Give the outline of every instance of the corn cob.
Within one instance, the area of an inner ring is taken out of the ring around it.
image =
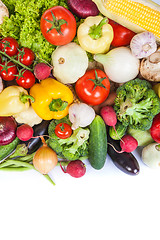
[[[153,33],[158,41],[160,42],[160,6],[150,0],[93,0],[97,5],[101,13],[111,19],[128,28],[137,33],[140,32],[145,31],[149,31]]]

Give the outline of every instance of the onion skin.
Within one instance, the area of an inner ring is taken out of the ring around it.
[[[36,169],[41,173],[43,174],[47,174],[56,166],[58,162],[58,158],[56,153],[50,148],[46,145],[48,144],[43,144],[43,146],[38,149],[35,154],[33,160],[33,164]]]
[[[80,18],[87,18],[89,16],[97,16],[99,13],[99,11],[96,4],[91,0],[68,0],[67,3],[71,12]]]
[[[9,116],[10,117],[0,117],[0,146],[9,144],[10,143],[16,138],[16,134],[17,124],[14,118]]]

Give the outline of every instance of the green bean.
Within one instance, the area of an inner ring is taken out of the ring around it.
[[[15,159],[16,161],[16,159],[20,161],[28,161],[28,162],[32,160],[33,160],[33,158],[35,154],[35,151],[34,153],[27,155],[23,157],[17,157],[15,158],[9,157],[8,160]]]
[[[10,159],[11,160],[6,160],[6,161],[0,164],[0,170],[6,170],[6,171],[10,169],[10,171],[15,171],[22,170],[20,171],[32,169],[38,171],[36,172],[40,172],[31,164],[26,162],[24,162],[20,160],[16,160]],[[47,175],[43,175],[46,179],[50,181],[54,186],[55,184],[51,178],[50,179],[49,175],[45,174]]]
[[[11,162],[5,161],[0,164],[0,169],[3,168],[13,165],[14,164],[9,163]]]
[[[19,172],[23,171],[30,170],[29,168],[25,167],[15,167],[9,166],[11,167],[0,168],[0,170],[7,171],[19,171]]]

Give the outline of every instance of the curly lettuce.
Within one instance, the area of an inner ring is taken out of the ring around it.
[[[3,37],[10,36],[16,39],[20,46],[27,47],[31,48],[33,51],[39,55],[39,57],[49,62],[51,59],[51,55],[53,51],[56,47],[45,40],[40,30],[40,20],[42,15],[44,11],[51,7],[59,5],[68,8],[66,0],[3,0],[3,2],[7,7],[9,9],[10,17],[6,17],[2,25],[0,25],[0,35]]]

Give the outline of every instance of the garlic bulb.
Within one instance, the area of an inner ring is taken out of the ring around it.
[[[130,43],[131,53],[139,59],[145,58],[149,56],[157,50],[157,45],[155,37],[153,33],[149,32],[146,31],[135,35],[132,39]]]
[[[69,118],[72,124],[72,126],[71,126],[73,130],[77,129],[79,127],[85,127],[91,124],[91,123],[95,117],[95,112],[93,108],[84,103],[73,103],[69,108]]]

